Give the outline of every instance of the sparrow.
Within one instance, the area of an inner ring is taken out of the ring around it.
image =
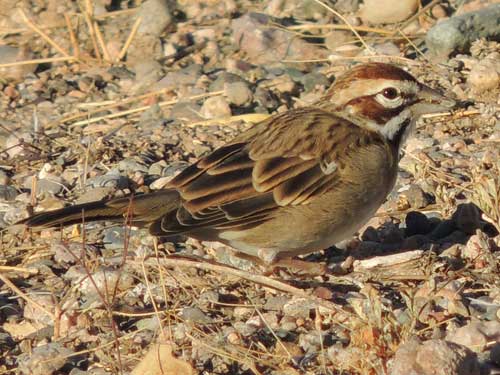
[[[38,213],[22,221],[29,227],[53,227],[99,220],[123,221],[126,216],[132,225],[147,227],[152,235],[164,237],[183,235],[204,241],[218,241],[235,249],[238,253],[272,264],[280,260],[325,249],[351,236],[371,218],[393,188],[397,177],[400,150],[419,117],[424,114],[449,110],[456,103],[416,80],[411,74],[394,65],[382,63],[368,63],[356,66],[337,79],[320,100],[313,105],[274,115],[250,128],[225,145],[198,160],[172,179],[164,189],[150,193],[75,205],[53,211]]]

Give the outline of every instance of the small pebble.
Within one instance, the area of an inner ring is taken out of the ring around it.
[[[231,109],[226,99],[220,96],[212,97],[206,99],[202,106],[201,111],[201,115],[206,119],[215,119],[229,117],[231,116]]]
[[[128,180],[126,177],[119,174],[118,171],[112,171],[102,175],[100,175],[86,180],[86,186],[93,188],[100,188],[104,187],[116,189],[123,189],[128,188]],[[133,166],[126,164],[125,165],[126,161],[122,161],[122,164],[117,165],[124,170],[128,170],[125,168],[129,168],[133,170],[137,166],[134,164]]]
[[[155,36],[160,36],[165,29],[172,23],[174,19],[172,13],[173,9],[169,8],[172,2],[163,0],[146,0],[140,5],[137,17],[141,17],[142,21],[137,32],[139,37],[143,34],[149,34]]]
[[[297,318],[309,318],[310,311],[315,308],[315,304],[310,300],[302,298],[294,298],[286,303],[283,307],[283,311],[285,315]]]
[[[253,98],[253,94],[249,87],[247,83],[242,81],[237,82],[227,83],[224,86],[225,94],[229,102],[229,103],[233,104],[237,106],[247,106],[252,102]]]
[[[65,347],[60,342],[53,342],[51,343],[33,348],[32,352],[19,355],[17,362],[19,367],[18,368],[22,374],[31,375],[50,375],[55,373],[65,365],[73,351]]]
[[[475,354],[466,347],[442,340],[431,339],[422,343],[415,339],[413,339],[398,347],[395,356],[391,363],[389,374],[394,375],[410,374],[415,375],[428,375],[432,374],[449,375],[465,374],[470,375],[480,375],[479,363]]]
[[[211,323],[212,319],[206,315],[203,311],[196,307],[186,307],[181,310],[180,315],[180,316],[183,320],[188,322],[202,324],[206,324]]]
[[[458,229],[467,234],[471,235],[475,233],[477,229],[482,229],[483,225],[481,221],[481,212],[477,206],[472,203],[459,204],[456,210],[452,217],[452,219]]]
[[[419,3],[415,0],[401,0],[396,2],[391,0],[364,0],[363,4],[360,10],[360,16],[364,23],[377,24],[387,24],[400,22],[406,19],[416,12]]]
[[[487,321],[485,322],[471,322],[464,326],[459,328],[452,332],[447,334],[446,339],[451,342],[462,345],[468,348],[472,351],[479,353],[483,352],[492,342],[500,342],[500,322],[496,321]]]
[[[26,60],[31,60],[33,56],[28,45],[20,47],[5,45],[0,45],[0,65],[4,64],[13,63]],[[37,69],[37,64],[22,64],[5,67],[0,67],[0,76],[3,80],[17,82],[23,80],[27,74],[32,73]]]
[[[496,59],[485,59],[474,65],[471,70],[467,81],[470,86],[475,93],[482,93],[497,88],[500,84],[500,61],[498,55]]]
[[[16,196],[19,194],[17,190],[13,187],[12,186],[0,185],[0,201],[6,202],[10,202],[15,200]]]
[[[352,33],[348,32],[349,31],[338,30],[334,30],[327,34],[325,38],[325,44],[327,48],[331,51],[335,51],[336,49],[337,48],[345,44],[350,40],[352,39]]]
[[[416,184],[412,184],[408,189],[401,192],[401,194],[405,197],[409,204],[411,208],[418,209],[425,208],[431,203],[428,195]]]

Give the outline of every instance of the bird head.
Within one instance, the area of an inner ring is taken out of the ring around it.
[[[379,133],[388,140],[395,143],[399,146],[405,140],[416,121],[422,115],[436,112],[447,111],[455,105],[455,101],[447,98],[437,91],[418,81],[410,74],[404,70],[394,65],[382,63],[369,63],[358,65],[336,80],[321,102],[329,109],[350,120],[359,126]]]

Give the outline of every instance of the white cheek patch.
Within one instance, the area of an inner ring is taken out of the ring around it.
[[[387,98],[383,95],[383,94],[379,93],[375,96],[375,100],[384,107],[387,108],[396,108],[402,105],[403,103],[403,97],[399,96],[392,100]]]

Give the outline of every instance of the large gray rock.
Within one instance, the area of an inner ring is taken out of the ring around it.
[[[426,341],[422,343],[416,339],[407,342],[399,347],[390,366],[389,374],[392,375],[463,375],[480,375],[480,370],[476,355],[466,347],[457,344],[442,340],[435,339]]]
[[[426,42],[429,49],[429,53],[434,57],[439,58],[445,58],[455,52],[466,52],[469,48],[472,42],[480,38],[486,38],[494,40],[500,40],[500,4],[495,4],[478,11],[466,13],[462,15],[450,18],[442,22],[438,23],[429,30],[426,36]]]
[[[147,0],[140,5],[138,16],[142,18],[138,31],[139,35],[147,34],[155,36],[159,36],[173,21],[172,11],[175,9],[175,1],[165,0]]]
[[[297,67],[303,66],[296,61],[314,60],[326,57],[326,50],[305,41],[288,32],[272,26],[274,21],[271,17],[263,14],[249,13],[232,21],[232,26],[233,39],[235,43],[247,56],[249,62],[256,64],[264,64],[277,63],[289,60],[294,60],[293,65]]]
[[[32,59],[33,55],[27,46],[17,47],[6,45],[0,45],[0,64],[14,63]],[[22,81],[27,74],[32,73],[36,70],[38,64],[26,64],[22,65],[16,65],[0,68],[0,80],[17,82]]]

